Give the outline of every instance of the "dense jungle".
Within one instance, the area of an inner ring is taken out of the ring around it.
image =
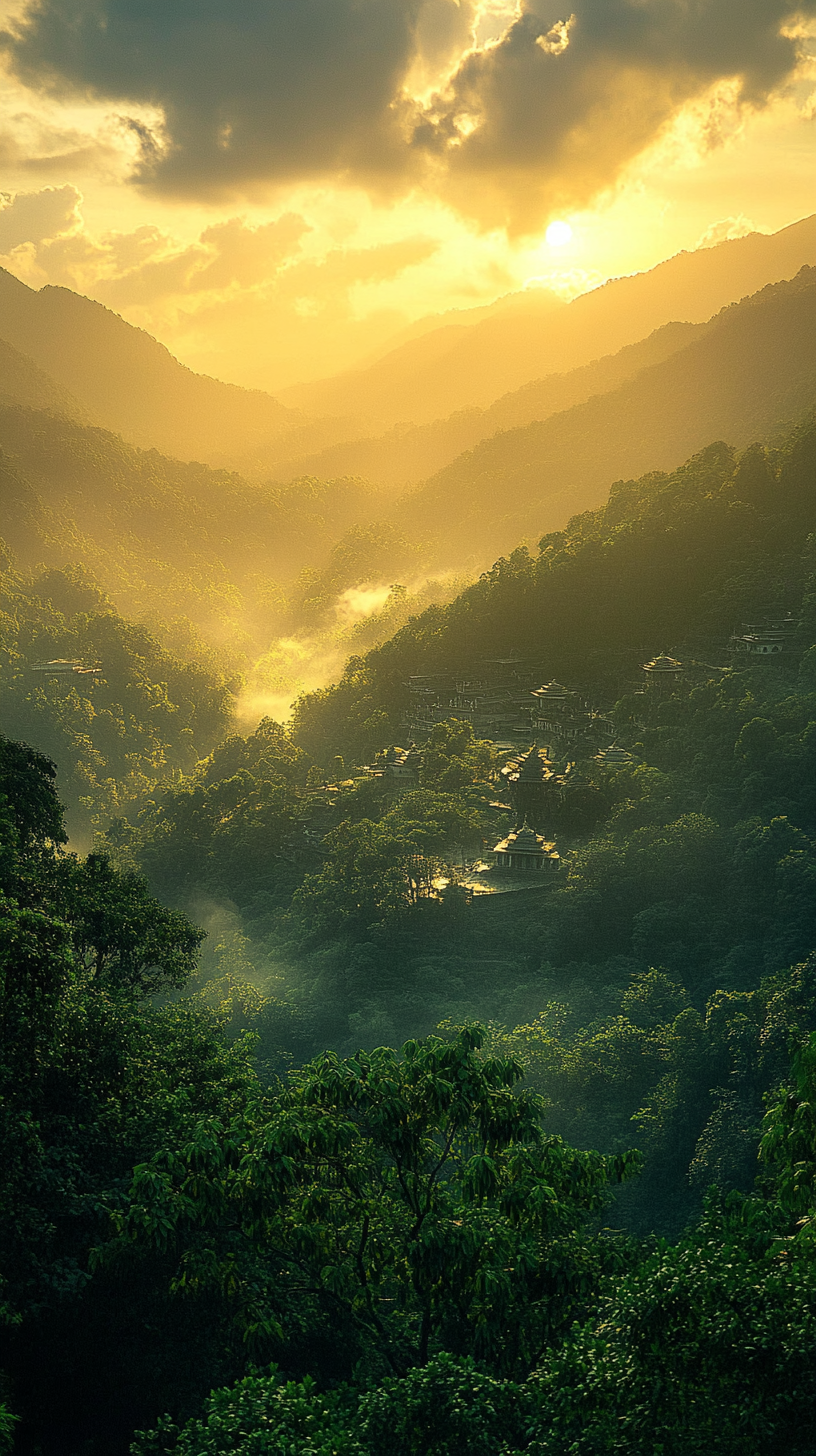
[[[548,419],[511,423],[405,494],[353,475],[249,481],[218,461],[184,463],[119,435],[69,399],[9,346],[0,411],[5,538],[0,577],[3,702],[0,747],[0,1453],[39,1456],[646,1456],[807,1456],[816,1415],[816,444],[812,350],[813,269],[652,344],[629,381],[625,359],[586,402],[558,383],[549,434],[588,439],[600,460],[612,417],[648,468],[611,481],[589,471],[577,497],[542,443]],[[705,391],[706,372],[748,347],[755,391],[726,440],[692,419],[652,449],[654,400],[673,396],[675,424]],[[502,847],[525,831],[540,868],[502,869]],[[478,707],[494,680],[512,724]],[[779,331],[805,319],[781,375]],[[492,531],[522,543],[485,559]]]

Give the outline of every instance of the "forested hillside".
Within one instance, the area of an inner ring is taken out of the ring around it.
[[[537,557],[518,551],[446,608],[432,608],[385,645],[351,664],[341,684],[299,702],[291,735],[269,723],[245,740],[233,738],[140,818],[113,826],[107,845],[122,866],[139,867],[172,905],[220,908],[213,922],[219,948],[213,967],[227,982],[240,1025],[238,984],[246,978],[270,998],[255,1010],[261,1056],[278,1068],[328,1043],[352,1051],[358,1040],[396,1042],[447,1020],[487,1019],[545,1092],[553,1124],[581,1145],[621,1151],[636,1117],[652,1157],[627,1206],[635,1226],[679,1226],[710,1179],[748,1188],[762,1093],[782,1071],[789,1033],[811,1014],[809,974],[791,982],[774,978],[812,950],[816,822],[812,775],[814,559],[810,531],[816,487],[816,425],[810,420],[773,455],[713,445],[671,476],[653,476],[618,488],[605,510],[574,519],[567,531],[543,540]],[[417,785],[395,799],[384,781],[360,767],[401,735],[410,675],[448,668],[461,673],[508,650],[514,652],[607,705],[631,760],[613,769],[584,757],[565,794],[551,804],[548,826],[567,855],[567,879],[545,896],[469,900],[452,869],[501,837],[508,810],[496,798],[496,750],[455,719],[432,730]],[[797,651],[789,667],[730,667],[726,641],[739,618],[789,611],[801,625]],[[635,691],[643,659],[666,642],[689,663],[687,684],[653,713]],[[755,1051],[732,1063],[732,1017],[747,1018]],[[441,872],[451,879],[446,891],[433,888]]]
[[[67,390],[61,388],[28,357],[3,340],[0,340],[0,397],[4,405],[12,404],[46,411],[72,419],[87,423],[87,416],[82,406]]]
[[[362,526],[377,513],[378,500],[361,481],[301,481],[289,487],[254,487],[235,474],[174,460],[126,444],[120,437],[49,413],[0,405],[4,535],[22,567],[44,562],[55,568],[81,560],[123,609],[132,614],[154,613],[165,620],[185,615],[202,627],[209,640],[243,636],[268,641],[289,588],[303,568],[322,566],[331,548],[352,525]]]
[[[443,1456],[643,1453],[807,1456],[816,1404],[812,1231],[816,1146],[809,1109],[816,1091],[816,794],[816,576],[811,529],[816,491],[816,424],[811,417],[771,452],[713,444],[675,472],[620,484],[605,507],[501,563],[448,607],[432,609],[349,669],[340,686],[303,699],[291,730],[267,721],[248,737],[229,736],[191,770],[143,785],[86,860],[68,853],[51,764],[27,747],[0,741],[3,836],[1,1253],[4,1263],[0,1439],[24,1452],[125,1452],[141,1456],[284,1452]],[[396,790],[363,763],[398,734],[409,673],[445,664],[460,671],[509,645],[604,703],[627,754],[617,761],[580,754],[547,811],[564,863],[558,882],[526,893],[470,895],[456,867],[508,826],[499,771],[507,755],[453,715],[429,733],[415,785]],[[51,573],[34,588],[14,579],[9,615],[42,632],[60,610],[78,653],[103,623],[126,646],[117,693],[135,678],[134,640],[77,572]],[[775,663],[727,659],[725,643],[738,618],[790,613],[789,650]],[[654,699],[634,691],[643,658],[660,645],[682,655],[686,674]],[[141,672],[181,683],[141,638]],[[196,965],[201,938],[186,914],[204,918],[211,931]]]
[[[46,570],[32,578],[22,575],[6,560],[0,572],[0,659],[3,683],[3,725],[6,733],[28,740],[59,764],[59,792],[68,812],[74,841],[90,844],[94,829],[107,825],[114,816],[141,807],[146,795],[186,773],[223,738],[233,719],[232,685],[216,662],[182,660],[165,650],[145,626],[123,619],[84,569]],[[80,671],[46,672],[45,663],[76,664]]]
[[[816,386],[816,269],[804,268],[793,281],[772,286],[721,313],[708,329],[664,361],[645,369],[616,389],[526,428],[502,432],[466,453],[401,501],[395,516],[405,530],[423,530],[437,538],[437,559],[450,560],[452,540],[458,552],[472,550],[481,562],[544,530],[560,528],[574,512],[600,505],[616,477],[673,467],[713,438],[723,438],[740,447],[793,424],[812,403]]]
[[[10,387],[0,409],[5,549],[0,576],[0,1456],[657,1456],[810,1456],[816,1408],[816,449],[816,281],[806,268],[698,327],[679,328],[496,408],[541,408],[564,387],[607,391],[480,446],[395,507],[354,477],[257,486],[228,471],[174,460],[89,423],[28,360],[0,352]],[[250,684],[285,698],[279,665],[325,654],[325,676],[352,651],[331,685],[300,694],[290,721],[237,719]],[[469,554],[495,563],[464,590],[432,570]]]

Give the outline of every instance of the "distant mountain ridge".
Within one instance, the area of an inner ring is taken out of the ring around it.
[[[815,214],[770,235],[755,233],[711,247],[678,254],[648,271],[614,279],[560,307],[553,307],[550,295],[539,301],[531,289],[529,308],[518,313],[506,309],[471,326],[446,325],[440,336],[431,331],[402,345],[367,368],[279,391],[283,402],[315,414],[351,415],[369,419],[374,434],[400,422],[429,423],[463,408],[486,407],[510,391],[555,372],[567,372],[638,341],[670,321],[703,322],[728,303],[735,302],[769,283],[791,278],[803,264],[816,264],[816,218]]]
[[[279,463],[276,474],[283,480],[303,475],[330,476],[361,475],[374,485],[393,488],[417,483],[455,459],[457,455],[499,432],[533,423],[615,388],[647,366],[665,359],[707,328],[708,324],[672,322],[653,332],[646,339],[564,374],[558,373],[531,382],[497,400],[490,408],[458,411],[446,419],[407,429],[397,426],[382,437],[341,442],[311,456],[296,457]]]
[[[496,435],[468,451],[421,486],[403,496],[393,513],[401,529],[435,538],[434,561],[448,561],[455,540],[457,566],[466,550],[485,563],[525,539],[561,528],[572,514],[600,506],[615,479],[673,468],[715,438],[741,447],[795,423],[816,403],[816,268],[804,266],[793,280],[764,287],[757,295],[727,307],[683,348],[641,372],[620,387],[540,422]]]
[[[0,339],[29,363],[0,350],[0,398],[100,425],[142,448],[154,448],[171,457],[237,470],[249,479],[286,481],[306,474],[362,474],[393,489],[426,478],[498,430],[544,418],[621,383],[637,364],[637,358],[611,357],[640,344],[656,357],[679,337],[653,336],[670,323],[701,323],[723,305],[795,273],[803,263],[816,263],[816,215],[769,236],[757,234],[673,258],[648,272],[617,279],[564,305],[544,289],[499,300],[492,306],[443,317],[439,327],[412,326],[402,343],[364,369],[284,392],[283,399],[197,374],[178,361],[160,342],[99,303],[61,287],[32,288],[0,269]]]
[[[251,390],[195,373],[179,362],[162,343],[99,303],[61,287],[46,286],[37,292],[0,268],[0,337],[49,377],[55,396],[70,394],[87,419],[144,448],[155,448],[172,457],[237,468],[242,465],[268,475],[278,440],[292,436],[288,449],[317,447],[327,438],[336,438],[336,422],[315,433],[300,412],[289,409],[261,390]],[[17,402],[47,407],[44,394],[41,402],[17,396]],[[0,358],[0,376],[5,365]]]

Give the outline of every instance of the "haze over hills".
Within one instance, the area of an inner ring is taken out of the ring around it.
[[[768,437],[805,414],[816,399],[816,268],[803,268],[793,281],[772,285],[702,325],[670,324],[619,355],[527,387],[499,401],[488,414],[494,426],[529,410],[557,409],[543,420],[492,435],[395,501],[349,477],[288,487],[251,485],[237,476],[138,449],[109,432],[68,419],[48,381],[12,351],[0,352],[0,367],[17,368],[18,389],[38,392],[49,412],[9,405],[0,409],[0,444],[3,450],[4,533],[22,565],[60,566],[78,560],[90,568],[123,611],[191,619],[212,643],[243,640],[261,651],[279,635],[327,631],[348,592],[363,590],[362,612],[394,611],[376,630],[388,631],[413,609],[411,598],[431,581],[443,595],[457,589],[453,581],[439,583],[440,574],[477,572],[520,542],[562,527],[573,514],[601,504],[614,480],[672,467],[717,437],[737,447]],[[558,411],[557,405],[571,397],[583,402]]]
[[[647,366],[666,358],[707,328],[708,324],[668,323],[639,342],[564,374],[556,373],[531,382],[501,397],[490,408],[458,411],[446,419],[410,428],[396,426],[384,436],[337,443],[318,453],[281,462],[276,471],[282,480],[303,475],[331,476],[360,474],[373,484],[392,488],[416,483],[444,466],[465,450],[496,433],[537,421],[615,388]]]
[[[195,373],[179,362],[161,343],[100,304],[65,288],[47,286],[36,292],[0,268],[0,336],[51,378],[53,404],[46,404],[47,388],[41,399],[11,395],[19,401],[76,414],[64,397],[67,390],[84,417],[136,444],[186,460],[193,459],[244,470],[255,475],[269,475],[281,438],[287,437],[286,450],[314,448],[337,436],[337,421],[314,427],[298,412],[285,407],[262,390],[250,390]]]
[[[14,404],[58,414],[77,421],[88,422],[88,415],[79,402],[66,390],[59,387],[51,377],[28,357],[0,338],[0,401],[5,404]]]
[[[376,515],[377,501],[360,482],[308,482],[299,487],[255,487],[234,474],[140,450],[110,432],[46,412],[0,403],[0,500],[3,538],[23,568],[60,567],[80,561],[122,609],[136,615],[149,614],[168,620],[184,614],[215,642],[224,641],[237,629],[252,635],[255,613],[262,646],[266,642],[281,608],[282,589],[306,566],[317,566],[346,531]]]
[[[572,514],[600,505],[615,479],[673,467],[717,437],[737,446],[768,438],[801,417],[816,401],[816,268],[804,267],[794,280],[768,286],[752,297],[726,309],[686,346],[619,387],[541,422],[494,436],[463,455],[401,501],[394,513],[403,530],[434,535],[436,563],[470,551],[483,563],[516,545],[521,538],[561,528]]]
[[[520,312],[504,311],[470,327],[450,325],[404,344],[368,368],[280,391],[283,402],[314,414],[366,416],[374,433],[400,422],[427,423],[463,408],[490,406],[498,397],[546,374],[571,370],[641,339],[671,320],[702,322],[719,309],[770,283],[792,277],[802,265],[816,263],[816,214],[771,235],[755,234],[673,257],[650,271],[616,279],[555,309],[548,294],[542,299],[531,289],[528,306]]]

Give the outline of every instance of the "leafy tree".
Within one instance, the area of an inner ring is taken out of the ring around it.
[[[355,1425],[357,1400],[350,1391],[320,1392],[308,1374],[301,1382],[284,1381],[274,1372],[270,1375],[251,1374],[232,1387],[213,1391],[206,1401],[202,1418],[194,1418],[180,1428],[167,1417],[151,1432],[138,1432],[131,1448],[132,1456],[211,1456],[223,1456],[228,1451],[238,1456],[291,1456],[367,1456],[351,1425]]]
[[[287,1293],[297,1290],[324,1318],[332,1310],[372,1359],[400,1373],[442,1346],[478,1354],[503,1369],[528,1368],[576,1313],[605,1260],[616,1260],[614,1245],[594,1245],[578,1232],[585,1218],[603,1209],[610,1184],[627,1176],[639,1165],[634,1154],[610,1158],[574,1151],[540,1130],[537,1098],[513,1091],[521,1071],[513,1062],[479,1056],[482,1032],[465,1028],[453,1042],[434,1038],[404,1046],[402,1058],[386,1048],[343,1061],[328,1052],[299,1075],[293,1090],[232,1123],[205,1122],[185,1157],[159,1155],[136,1171],[129,1210],[120,1223],[121,1241],[179,1251],[175,1287],[194,1290],[212,1283],[233,1293],[241,1322],[248,1335],[272,1337],[287,1319]]]
[[[0,1263],[3,1273],[0,1313],[0,1366],[7,1370],[27,1440],[49,1439],[55,1421],[65,1430],[127,1431],[138,1412],[155,1413],[154,1400],[175,1399],[153,1365],[157,1342],[185,1338],[184,1319],[171,1312],[158,1268],[144,1266],[137,1286],[91,1269],[90,1251],[107,1233],[109,1213],[121,1203],[135,1164],[163,1147],[183,1144],[199,1117],[242,1106],[254,1084],[245,1047],[227,1048],[212,1017],[183,1003],[156,1008],[144,1000],[157,989],[179,986],[194,964],[201,933],[152,899],[141,882],[118,874],[98,855],[83,863],[61,850],[61,812],[53,790],[54,767],[34,752],[0,740],[6,799],[2,827],[0,922]],[[229,1336],[217,1311],[210,1312],[210,1366],[229,1373]],[[89,1391],[118,1383],[118,1409],[89,1417]],[[168,1356],[164,1365],[174,1372],[178,1394],[196,1384],[182,1358]],[[128,1347],[131,1370],[125,1379],[116,1367]]]

